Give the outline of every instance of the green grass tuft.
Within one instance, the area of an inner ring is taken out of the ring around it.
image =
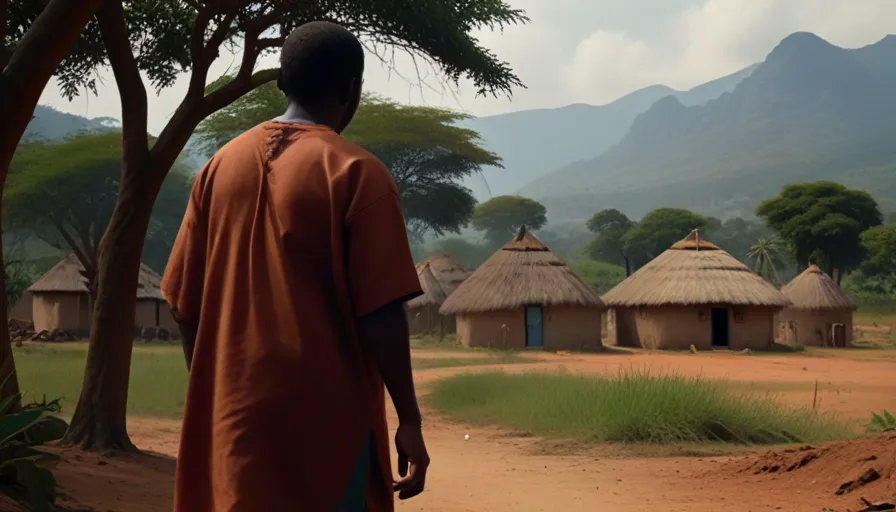
[[[744,444],[769,444],[824,441],[851,437],[849,427],[808,410],[787,409],[779,405],[770,394],[754,389],[735,389],[724,381],[673,375],[655,375],[647,372],[627,371],[614,376],[579,376],[566,373],[527,373],[514,375],[497,372],[458,375],[434,383],[426,402],[441,412],[460,421],[479,424],[495,424],[506,428],[530,432],[538,436],[567,438],[587,442],[655,443],[660,444],[718,442]]]

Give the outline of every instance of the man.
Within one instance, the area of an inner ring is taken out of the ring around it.
[[[331,23],[315,22],[298,27],[282,45],[280,86],[290,101],[285,116],[253,128],[226,145],[200,171],[161,286],[183,331],[185,356],[190,374],[176,475],[175,512],[392,511],[394,491],[404,500],[422,492],[429,460],[421,433],[421,418],[414,391],[404,302],[422,293],[411,256],[396,185],[381,161],[338,135],[352,119],[360,100],[364,58],[361,43],[345,29]],[[400,421],[394,441],[398,451],[400,480],[392,482],[383,383],[388,389]]]

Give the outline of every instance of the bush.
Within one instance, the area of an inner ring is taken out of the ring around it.
[[[896,430],[896,418],[887,410],[883,410],[881,414],[872,412],[872,419],[866,427],[869,432],[878,433],[892,431]]]
[[[590,260],[580,260],[571,264],[570,268],[587,284],[599,294],[604,294],[626,278],[625,269],[620,266],[600,261]]]
[[[428,399],[429,403],[442,412],[462,421],[476,423],[489,423],[548,437],[561,437],[592,442],[622,442],[669,443],[720,442],[746,444],[766,444],[822,441],[848,437],[851,433],[847,427],[809,410],[790,410],[782,408],[765,392],[736,390],[723,381],[672,375],[653,375],[647,372],[628,371],[614,376],[585,377],[562,373],[531,373],[512,375],[501,373],[465,374],[436,382]]]
[[[63,436],[67,428],[67,424],[52,413],[58,412],[58,402],[54,401],[26,406],[19,412],[10,413],[9,409],[19,396],[12,396],[0,401],[0,493],[10,498],[25,509],[37,512],[51,512],[57,510],[55,506],[56,494],[56,481],[51,471],[59,461],[58,456],[38,450],[33,447],[57,440]]]

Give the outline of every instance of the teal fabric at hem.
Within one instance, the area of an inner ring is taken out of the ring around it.
[[[365,439],[350,478],[347,488],[344,492],[337,512],[364,512],[367,488],[372,459],[371,452],[373,445],[373,433],[371,432]]]

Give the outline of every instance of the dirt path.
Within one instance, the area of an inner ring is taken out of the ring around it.
[[[856,509],[858,496],[834,497],[832,487],[842,475],[836,472],[826,478],[746,473],[730,469],[743,466],[745,456],[704,458],[682,457],[643,458],[619,457],[597,451],[575,456],[536,456],[532,439],[511,437],[495,429],[472,429],[446,421],[430,413],[427,417],[426,433],[433,464],[426,494],[397,506],[398,511],[456,512],[497,510],[532,511],[592,511],[637,512],[652,510],[691,512],[727,511],[752,512],[782,510],[790,512],[817,512],[826,506],[838,510]],[[544,361],[533,365],[504,365],[506,371],[548,370],[563,367],[572,371],[595,373],[615,372],[622,368],[648,368],[652,371],[670,371],[780,386],[783,400],[806,406],[806,391],[811,396],[816,378],[824,390],[822,408],[857,421],[882,408],[896,409],[896,362],[859,362],[836,358],[722,355],[640,354],[634,355],[544,355]],[[78,503],[102,512],[170,512],[174,462],[178,443],[179,423],[172,420],[131,418],[128,425],[137,446],[161,454],[110,458],[68,452],[57,476],[64,491],[75,496]],[[493,367],[467,367],[429,370],[417,374],[423,390],[433,380],[463,371],[485,371]],[[871,494],[869,500],[885,497]],[[393,412],[389,424],[396,424]]]

